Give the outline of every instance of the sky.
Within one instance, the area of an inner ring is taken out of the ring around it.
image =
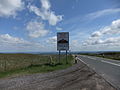
[[[70,36],[70,51],[120,51],[120,1],[118,0],[0,0],[0,52],[48,52],[57,51],[57,47],[56,42],[57,42],[57,38],[56,36],[57,32],[69,32]]]

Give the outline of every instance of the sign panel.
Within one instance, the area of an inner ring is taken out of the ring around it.
[[[57,35],[57,50],[69,50],[69,32],[58,32]]]

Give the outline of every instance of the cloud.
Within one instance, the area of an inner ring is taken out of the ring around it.
[[[87,14],[82,16],[80,15],[77,16],[70,19],[61,23],[64,25],[71,24],[75,23],[74,24],[77,22],[78,23],[79,22],[80,23],[84,23],[85,24],[90,21],[101,17],[104,16],[117,13],[120,13],[120,8],[116,8],[112,9],[105,9],[93,12]]]
[[[101,32],[97,31],[95,32],[93,32],[91,36],[92,37],[100,37],[102,35]]]
[[[50,9],[51,5],[49,1],[50,0],[41,0],[42,6],[43,9],[48,10]]]
[[[51,5],[49,1],[50,0],[40,0],[42,5],[42,6],[43,7],[39,8],[33,5],[28,5],[28,7],[30,11],[35,13],[37,16],[41,17],[42,20],[48,20],[49,24],[54,26],[55,25],[59,22],[62,21],[63,18],[62,17],[64,16],[60,15],[55,15],[55,12],[50,9]]]
[[[93,32],[91,36],[92,37],[99,37],[106,34],[120,34],[120,19],[113,21],[111,25],[109,26],[107,26],[103,28],[98,31]]]
[[[120,37],[111,37],[103,40],[99,39],[95,40],[95,39],[91,41],[90,41],[87,43],[85,44],[90,45],[98,45],[102,44],[107,45],[113,45],[117,46],[120,45]]]
[[[112,45],[110,44],[115,45],[120,45],[120,37],[116,37],[115,35],[119,35],[120,33],[120,19],[113,21],[112,24],[101,29],[92,33],[92,35],[88,38],[89,39],[85,41],[83,45],[87,45],[85,46],[90,45],[98,45],[99,44]],[[107,37],[108,35],[112,35],[114,37]],[[106,37],[108,38],[103,38]]]
[[[52,44],[57,44],[57,36],[53,36],[53,37],[48,38],[47,43]]]
[[[2,34],[4,35],[0,35],[0,43],[4,44],[2,43],[7,44],[19,44],[28,43],[28,42],[20,38],[10,36],[9,34]]]
[[[86,17],[91,19],[95,19],[100,17],[103,16],[111,14],[118,13],[120,12],[120,8],[115,8],[113,9],[106,9],[95,12],[87,14]]]
[[[24,6],[24,2],[21,1],[23,0],[0,0],[0,17],[5,17],[14,16],[14,18],[17,14],[17,12],[23,10]]]
[[[1,35],[0,36],[0,51],[8,51],[6,52],[10,51],[8,52],[15,51],[25,51],[23,52],[28,51],[38,51],[39,49],[43,50],[41,49],[44,48],[42,44],[41,46],[41,44],[36,42],[32,42],[22,39],[23,38],[14,37],[8,34],[3,34]]]
[[[51,36],[53,37],[49,37],[46,39],[47,51],[56,51],[57,49],[57,36]]]
[[[30,37],[35,38],[41,37],[45,36],[48,32],[48,30],[45,30],[44,25],[42,22],[34,21],[32,21],[28,23],[26,27],[26,28],[28,32]]]
[[[112,37],[108,38],[102,41],[102,44],[106,44],[115,45],[120,45],[120,37]]]
[[[56,27],[56,31],[57,30],[59,31],[63,29],[59,27]]]
[[[77,48],[78,48],[80,44],[79,45],[78,40],[72,40],[70,44],[70,49]]]

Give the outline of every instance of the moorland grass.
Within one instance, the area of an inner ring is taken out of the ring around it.
[[[65,55],[62,55],[61,58],[60,63],[58,63],[58,55],[46,55],[30,54],[0,54],[0,61],[3,63],[0,63],[2,67],[1,66],[2,70],[0,72],[0,78],[13,77],[24,75],[38,73],[44,73],[53,71],[58,70],[64,69],[69,67],[72,66],[73,62],[73,57],[72,55],[68,55],[68,64],[66,64],[66,59]],[[6,66],[4,65],[5,63],[6,61]],[[11,66],[12,65],[14,66]]]

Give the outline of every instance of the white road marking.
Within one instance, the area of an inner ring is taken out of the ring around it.
[[[100,61],[103,62],[110,64],[117,66],[120,66],[120,64],[117,64],[110,62],[102,60]]]
[[[77,56],[78,61],[79,60],[88,66],[91,66],[85,62],[84,61],[79,58],[81,57],[78,58]]]
[[[102,60],[98,60],[92,57],[88,57],[88,56],[86,57],[93,60],[100,61],[106,63],[117,66],[120,66],[120,64],[116,64],[108,61]],[[85,56],[84,55],[84,57],[85,57]]]
[[[86,63],[84,61],[77,57],[77,59],[84,63]]]
[[[97,59],[98,58],[99,59],[103,58],[101,59],[105,59],[111,61],[120,63],[120,61],[116,60],[109,59],[100,57],[94,57]]]

